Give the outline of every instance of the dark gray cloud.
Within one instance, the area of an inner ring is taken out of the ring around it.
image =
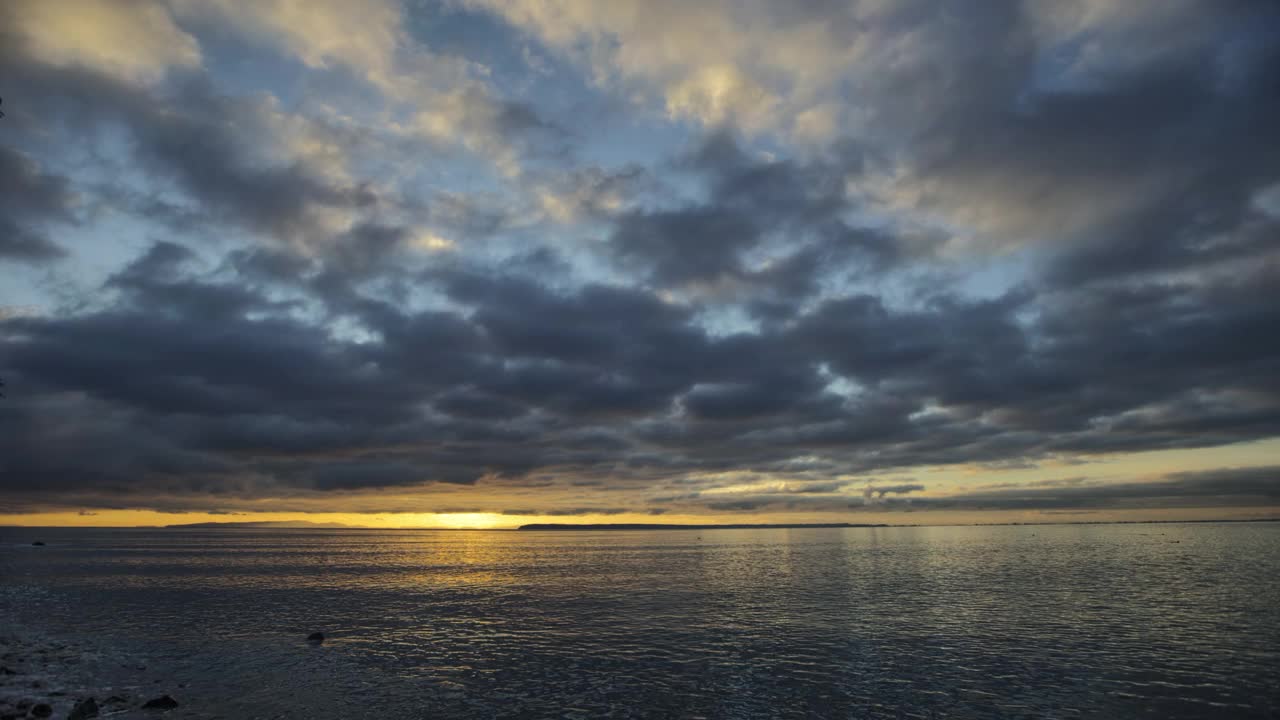
[[[1071,484],[1050,488],[1035,486],[960,494],[944,498],[915,498],[911,502],[921,508],[978,510],[1079,509],[1118,509],[1274,505],[1280,497],[1280,466],[1248,468],[1226,468],[1218,470],[1176,473],[1155,481],[1077,485]]]
[[[901,76],[888,75],[876,108],[893,125],[913,131],[906,173],[929,188],[921,207],[947,216],[976,217],[988,243],[1045,243],[1055,257],[1042,270],[1048,281],[1065,287],[1189,268],[1200,269],[1274,248],[1277,219],[1258,212],[1251,198],[1280,179],[1280,157],[1275,140],[1280,121],[1280,101],[1273,90],[1280,75],[1280,51],[1268,38],[1280,33],[1280,12],[1272,2],[1194,3],[1150,15],[1150,23],[1135,22],[1121,30],[1101,26],[1084,30],[1055,47],[1045,48],[1030,15],[1002,5],[971,14],[964,23],[921,22],[925,52],[947,65],[947,73],[927,72],[928,62]]]
[[[141,490],[151,478],[180,472],[187,481],[261,493],[260,486],[352,489],[439,481],[469,483],[491,473],[517,478],[543,467],[572,476],[674,478],[687,473],[742,470],[791,474],[825,468],[846,472],[913,464],[999,461],[1072,452],[1204,446],[1273,436],[1277,430],[1279,348],[1264,338],[1280,318],[1259,288],[1272,279],[1265,273],[1232,290],[1164,286],[1066,299],[1022,294],[980,303],[942,296],[919,311],[892,310],[870,296],[829,301],[770,334],[708,335],[687,308],[662,302],[647,291],[605,286],[557,292],[521,276],[436,275],[459,311],[401,312],[385,305],[367,314],[378,340],[343,339],[250,287],[203,278],[182,246],[160,243],[108,281],[118,299],[102,312],[5,320],[3,363],[24,392],[5,408],[12,488],[36,489],[57,474],[59,485]],[[831,392],[821,367],[855,385],[852,397]],[[32,433],[36,415],[47,424],[71,423],[76,432]],[[1031,308],[1037,324],[1025,328],[1014,316]],[[106,457],[67,450],[116,446]],[[877,497],[916,485],[873,486]],[[947,413],[925,412],[934,403]]]
[[[621,261],[651,266],[655,281],[665,285],[680,285],[698,280],[715,282],[725,276],[743,273],[740,254],[759,243],[761,230],[747,218],[727,208],[707,207],[691,207],[676,210],[632,213],[620,219],[612,240]]]
[[[44,172],[34,160],[17,150],[0,145],[0,258],[29,262],[41,262],[58,259],[66,255],[66,250],[49,238],[44,227],[47,222],[74,222],[74,196],[66,178]]]
[[[173,180],[214,216],[275,237],[290,238],[315,229],[310,213],[317,208],[365,208],[377,202],[376,196],[366,187],[334,183],[303,163],[275,164],[260,161],[261,152],[253,144],[258,138],[246,138],[241,125],[263,109],[220,95],[199,82],[180,87],[172,98],[126,107],[129,114],[123,119],[135,136],[138,160],[161,176]],[[183,108],[181,113],[172,112],[173,107]]]
[[[702,509],[743,512],[770,510],[818,512],[929,510],[979,511],[1034,510],[1123,510],[1204,507],[1274,506],[1280,497],[1280,466],[1269,466],[1174,473],[1155,479],[1138,482],[1099,482],[1081,478],[1023,483],[1009,483],[988,489],[957,493],[943,497],[914,495],[926,487],[914,483],[890,486],[868,486],[860,497],[832,494],[798,496],[788,491],[741,493],[731,495],[694,493],[678,497],[656,498],[652,500],[695,512]]]
[[[903,495],[924,490],[925,486],[915,483],[906,483],[894,485],[869,485],[864,489],[863,494],[864,498],[875,498],[882,499],[889,495]]]
[[[561,516],[574,516],[598,514],[603,515],[616,515],[636,511],[632,508],[596,507],[578,507],[574,508],[562,508],[547,510],[525,509],[508,509],[501,511],[502,515],[538,515]]]
[[[856,276],[889,268],[904,258],[906,251],[891,235],[879,229],[853,225],[843,214],[857,207],[846,195],[846,180],[862,172],[862,153],[842,149],[829,160],[803,162],[750,157],[731,132],[717,130],[674,163],[705,186],[706,197],[698,202],[672,208],[630,210],[615,217],[609,244],[619,263],[648,269],[650,282],[660,287],[730,284],[751,298],[796,301],[813,293],[823,275]],[[765,263],[749,258],[752,253],[768,258]]]

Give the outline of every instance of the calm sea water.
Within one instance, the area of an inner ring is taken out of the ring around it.
[[[1149,525],[621,532],[547,532],[56,530],[0,529],[0,611],[7,623],[90,639],[145,659],[167,689],[181,683],[185,714],[232,717],[538,718],[1045,717],[1274,717],[1280,714],[1280,524]],[[318,648],[303,642],[316,629],[331,639]],[[36,534],[47,547],[29,547]]]

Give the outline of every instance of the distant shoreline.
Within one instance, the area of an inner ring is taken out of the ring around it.
[[[567,531],[626,530],[674,530],[729,529],[815,529],[848,528],[885,528],[893,526],[886,524],[822,523],[716,524],[670,524],[624,523],[584,524],[566,523],[534,523],[518,526],[517,531]]]

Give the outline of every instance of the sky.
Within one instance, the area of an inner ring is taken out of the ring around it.
[[[0,348],[0,524],[117,525],[304,519],[376,526],[507,527],[526,522],[1037,522],[1280,517],[1280,26],[1280,6],[1268,0],[806,0],[797,3],[744,0],[307,0],[9,0],[0,9]]]

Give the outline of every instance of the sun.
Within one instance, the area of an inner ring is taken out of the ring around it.
[[[424,524],[429,526],[446,528],[467,529],[487,529],[510,525],[509,519],[497,513],[485,512],[468,512],[464,513],[438,513],[430,515]]]

